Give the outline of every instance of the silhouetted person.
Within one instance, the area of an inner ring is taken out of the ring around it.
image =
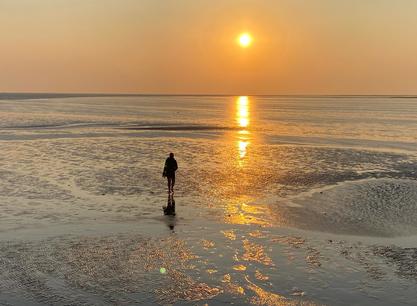
[[[178,166],[173,153],[170,153],[168,158],[166,159],[164,168],[163,173],[163,177],[167,177],[168,185],[168,193],[173,193],[173,188],[175,184],[175,172],[178,168]]]

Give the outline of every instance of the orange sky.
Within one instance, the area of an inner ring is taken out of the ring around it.
[[[417,1],[411,0],[252,0],[27,0],[0,0],[0,92],[115,92],[146,93],[271,94],[417,94]],[[236,36],[243,31],[251,32],[254,40],[250,48],[240,48],[236,43]]]

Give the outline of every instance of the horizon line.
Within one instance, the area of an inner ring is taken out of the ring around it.
[[[98,92],[0,92],[0,96],[5,95],[17,95],[21,96],[28,95],[60,96],[79,97],[87,96],[92,97],[108,97],[115,96],[124,97],[145,96],[185,96],[228,97],[242,96],[275,97],[293,97],[297,96],[302,97],[409,97],[407,98],[417,97],[417,94],[333,94],[329,93],[315,94],[297,94],[293,93],[283,94],[242,94],[220,93],[139,93],[127,92],[123,93],[117,92],[112,93]]]

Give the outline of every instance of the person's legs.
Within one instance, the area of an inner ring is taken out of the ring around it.
[[[175,172],[171,179],[172,181],[171,186],[171,190],[173,193],[173,189],[175,184]]]
[[[173,192],[173,188],[175,184],[175,174],[173,175],[169,175],[167,176],[168,184],[168,190],[169,192]]]

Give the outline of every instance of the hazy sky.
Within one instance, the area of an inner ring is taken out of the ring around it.
[[[284,94],[417,94],[417,0],[173,0],[0,0],[0,91],[13,92],[25,91],[58,92],[114,92],[169,93]],[[254,40],[250,48],[243,49],[236,44],[236,37],[243,31],[251,32]]]

